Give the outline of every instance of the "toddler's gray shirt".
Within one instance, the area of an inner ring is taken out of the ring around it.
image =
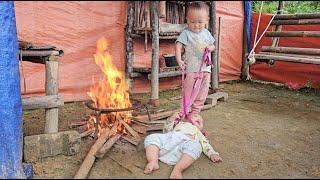
[[[192,72],[198,72],[203,58],[203,54],[206,47],[213,44],[215,40],[212,36],[210,32],[205,28],[199,32],[193,32],[187,28],[185,28],[181,33],[175,42],[179,42],[183,44],[185,51],[184,55],[182,56],[182,60],[184,60],[186,64],[186,71],[187,73]],[[202,70],[200,71],[211,72],[211,66],[209,65],[210,66],[203,65]],[[209,56],[211,57],[211,52]]]

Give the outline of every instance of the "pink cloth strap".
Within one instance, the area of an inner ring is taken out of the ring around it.
[[[206,48],[205,48],[201,64],[199,69],[197,73],[195,78],[195,82],[192,89],[190,97],[186,97],[185,93],[184,88],[182,88],[182,92],[181,94],[183,103],[182,101],[183,110],[181,115],[181,113],[180,113],[178,118],[175,119],[174,126],[178,124],[181,120],[182,118],[186,118],[188,121],[194,125],[196,123],[200,124],[199,123],[198,121],[194,122],[190,116],[189,111],[189,110],[195,98],[194,89],[195,91],[196,87],[200,86],[200,81],[199,81],[202,77],[203,76],[203,72],[201,72],[202,68],[204,64],[211,65],[212,65],[212,62],[209,55],[210,51]],[[184,70],[182,70],[182,87],[184,87],[184,83],[185,77],[186,74]]]

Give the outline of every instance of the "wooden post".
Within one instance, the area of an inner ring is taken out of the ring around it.
[[[132,92],[132,82],[131,75],[133,72],[133,59],[134,55],[133,48],[133,40],[131,36],[133,28],[134,9],[135,2],[133,1],[128,1],[127,8],[127,16],[126,35],[126,77],[129,88],[129,92]]]
[[[158,7],[158,1],[153,1],[151,2],[150,3],[150,8],[152,24],[152,60],[151,79],[151,95],[150,104],[155,105],[156,105],[159,97],[159,80],[158,76],[159,70],[159,26]]]
[[[221,39],[220,34],[221,36],[222,22],[222,17],[219,17],[219,23],[218,38],[218,44],[217,59],[217,78],[219,83],[220,64],[220,52],[221,48],[220,50],[221,44]]]
[[[59,64],[57,56],[50,56],[46,62],[45,65],[46,72],[45,73],[45,80],[46,78],[45,85],[45,91],[47,96],[50,95],[58,95],[58,89],[59,85],[58,76],[58,64]],[[45,110],[45,117],[46,121],[45,126],[45,133],[54,133],[58,132],[58,108],[48,108],[46,109]]]
[[[218,66],[217,59],[217,50],[216,50],[211,53],[211,54],[213,62],[213,65],[211,69],[211,86],[212,90],[217,90],[218,88],[218,77],[217,64]],[[217,43],[216,26],[216,1],[211,1],[210,11],[210,15],[211,23],[210,22],[212,36],[214,37],[215,41],[215,46],[217,49]]]

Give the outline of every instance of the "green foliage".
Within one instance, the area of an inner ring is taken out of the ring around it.
[[[284,12],[285,14],[304,13],[313,13],[320,12],[320,1],[284,1]],[[279,1],[264,1],[263,4],[262,13],[275,13],[277,10]],[[262,1],[252,1],[252,11],[259,13],[261,7]]]

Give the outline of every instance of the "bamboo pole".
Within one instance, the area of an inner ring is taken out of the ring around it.
[[[152,1],[150,4],[150,8],[152,23],[152,61],[151,80],[151,95],[150,104],[155,105],[156,105],[159,98],[159,80],[158,76],[159,72],[159,27],[158,8],[158,1]]]
[[[132,92],[132,82],[131,75],[133,72],[133,59],[134,55],[133,48],[133,40],[131,36],[133,32],[133,26],[134,18],[133,20],[134,14],[134,7],[136,3],[132,1],[128,1],[127,8],[127,16],[126,35],[126,77],[129,88],[129,92]]]
[[[211,54],[213,62],[213,66],[211,66],[211,86],[212,90],[217,90],[218,88],[218,79],[217,62],[217,50],[216,50],[211,53]],[[216,1],[211,1],[210,12],[211,24],[210,22],[211,29],[211,33],[213,36],[215,40],[215,47],[217,47],[217,43],[216,26]]]
[[[320,18],[320,13],[302,13],[298,14],[282,14],[276,15],[274,19],[277,20],[281,20],[296,19],[313,19]]]
[[[303,48],[287,47],[274,47],[266,46],[262,46],[261,52],[268,52],[285,53],[300,54],[313,55],[320,55],[320,49],[310,48]]]
[[[270,24],[273,25],[305,25],[320,24],[320,20],[318,19],[305,19],[301,20],[275,20]]]
[[[283,31],[281,32],[266,32],[266,37],[320,37],[320,31]]]

